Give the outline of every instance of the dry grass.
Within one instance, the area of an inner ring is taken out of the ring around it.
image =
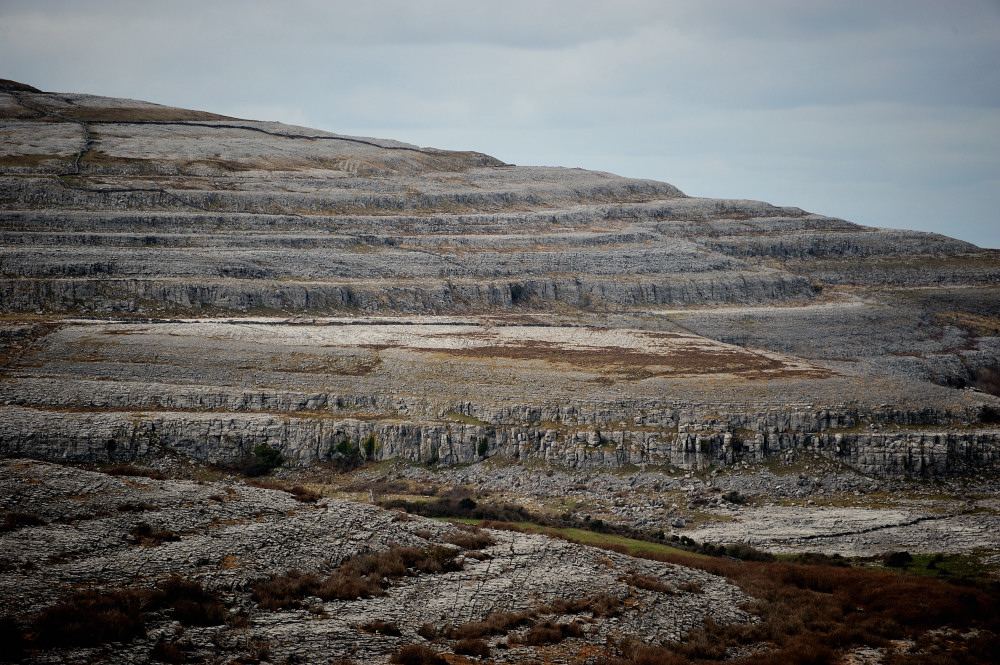
[[[153,469],[146,469],[138,467],[128,463],[119,463],[104,469],[104,473],[117,476],[138,477],[143,477],[158,480],[164,480],[169,479],[167,475]]]
[[[509,640],[512,644],[523,644],[531,646],[539,646],[557,643],[572,637],[581,637],[584,633],[583,626],[580,622],[575,620],[569,623],[558,623],[548,620],[534,625],[524,634],[512,636]]]
[[[190,122],[236,120],[235,118],[207,112],[167,107],[124,107],[116,108],[75,106],[63,109],[59,113],[68,117],[89,122]]]
[[[486,658],[490,656],[490,649],[487,643],[480,639],[463,639],[456,643],[453,650],[455,654],[473,656],[480,658]]]
[[[477,550],[494,545],[496,542],[494,538],[487,533],[476,527],[465,527],[460,531],[447,534],[442,538],[444,542],[458,546],[465,550]]]
[[[516,344],[496,345],[456,349],[409,347],[413,350],[453,357],[484,359],[501,359],[519,361],[541,361],[553,364],[562,364],[602,374],[607,377],[631,380],[639,380],[656,377],[668,377],[724,373],[749,378],[764,376],[771,377],[795,377],[826,378],[832,375],[831,371],[817,367],[797,367],[768,356],[740,349],[720,346],[711,349],[702,343],[679,343],[652,351],[645,349],[614,347],[569,348],[560,343],[541,340],[526,340]]]
[[[253,592],[254,598],[262,608],[269,610],[287,609],[300,607],[302,597],[316,596],[324,600],[351,600],[383,595],[393,579],[423,573],[434,574],[460,570],[462,565],[454,559],[458,551],[439,546],[423,548],[394,546],[385,551],[353,557],[344,562],[340,567],[325,579],[314,573],[305,574],[295,570],[271,578],[256,585]]]
[[[633,573],[620,580],[636,588],[672,595],[675,593],[674,589],[657,578],[650,576]]]
[[[400,636],[401,632],[398,626],[392,622],[387,622],[380,620],[373,620],[359,627],[364,632],[371,634],[376,634],[392,636]]]
[[[4,511],[4,520],[0,527],[0,533],[4,532],[13,531],[20,528],[35,526],[45,526],[47,523],[41,518],[34,514],[18,511]]]
[[[404,646],[392,656],[390,662],[397,665],[448,665],[448,661],[443,658],[439,653],[429,647],[422,645],[411,644]]]
[[[140,522],[131,529],[131,534],[134,544],[146,547],[155,547],[165,542],[180,541],[180,536],[168,529],[160,529],[153,526],[146,522]]]
[[[317,502],[322,496],[318,493],[301,485],[289,485],[275,480],[264,478],[257,477],[253,478],[248,478],[245,482],[249,485],[264,489],[268,489],[282,491],[292,494],[295,499],[300,502],[309,504]]]
[[[156,589],[124,589],[107,592],[88,590],[76,593],[65,600],[45,609],[36,617],[30,626],[28,648],[45,650],[54,648],[95,646],[115,642],[126,643],[137,637],[145,636],[146,613],[159,610],[171,610],[174,619],[186,626],[209,626],[221,624],[227,619],[227,612],[216,594],[206,591],[199,582],[174,575],[161,582]]]
[[[769,665],[781,663],[840,663],[844,652],[857,646],[886,647],[892,640],[921,638],[930,645],[939,645],[943,639],[930,632],[945,626],[961,631],[973,631],[974,639],[951,638],[951,660],[892,660],[901,663],[957,662],[979,664],[995,661],[982,658],[982,654],[1000,649],[1000,607],[996,598],[976,589],[956,586],[937,580],[843,567],[779,562],[740,562],[723,559],[672,555],[648,557],[700,569],[725,577],[758,600],[747,608],[760,618],[755,624],[720,626],[708,619],[704,627],[690,632],[683,643],[658,647],[620,645],[621,657],[605,661],[610,665],[658,662],[706,662],[724,657],[727,647],[767,645],[765,649],[734,661],[742,665]]]
[[[134,638],[145,634],[144,613],[154,604],[155,592],[147,589],[127,589],[105,594],[93,590],[78,592],[63,602],[45,609],[35,620],[33,628],[36,636],[31,646],[43,649],[77,646],[92,646],[113,642],[129,642]]]

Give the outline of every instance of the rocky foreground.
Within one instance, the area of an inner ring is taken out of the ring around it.
[[[536,535],[502,531],[463,530],[454,525],[335,499],[318,500],[237,482],[201,482],[116,475],[28,460],[0,461],[0,507],[11,517],[0,535],[0,593],[6,617],[35,618],[38,638],[25,662],[146,662],[149,657],[174,663],[169,654],[185,660],[303,662],[383,663],[406,645],[420,645],[450,655],[466,635],[478,635],[478,649],[493,662],[583,662],[626,637],[652,643],[679,639],[710,615],[719,623],[744,622],[750,617],[738,608],[748,597],[726,581],[702,571],[630,557]],[[421,571],[416,562],[390,578],[383,589],[354,598],[320,598],[310,590],[280,607],[262,584],[291,570],[325,577],[366,555],[390,552],[407,547],[441,560],[438,569]],[[114,612],[92,618],[99,610],[79,600],[81,590],[112,595],[124,586],[130,590],[170,589],[172,575],[200,586],[209,596],[188,593],[215,612],[185,612],[184,605],[131,609],[145,614],[134,635],[116,635],[103,645],[97,635],[77,630],[77,622],[99,633],[101,621],[115,622]],[[67,598],[77,600],[72,620],[47,633],[45,622]],[[473,631],[476,622],[522,614],[507,630]]]

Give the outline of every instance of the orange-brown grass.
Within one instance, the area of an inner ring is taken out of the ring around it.
[[[314,573],[304,574],[293,569],[282,575],[276,575],[255,585],[253,596],[262,608],[269,610],[295,608],[301,606],[301,599],[307,596],[316,596],[324,600],[348,600],[383,595],[391,579],[419,573],[442,573],[461,569],[461,564],[455,560],[457,552],[449,548],[439,546],[423,548],[393,546],[385,551],[351,557],[325,579]]]
[[[442,539],[443,541],[457,546],[467,550],[476,550],[491,546],[495,544],[495,539],[487,533],[477,528],[468,528],[457,532],[446,534]]]
[[[611,373],[619,377],[635,380],[658,377],[698,374],[729,373],[741,376],[754,376],[766,372],[770,375],[778,371],[783,376],[807,376],[824,379],[832,374],[823,368],[797,368],[765,355],[723,347],[710,349],[699,345],[683,345],[654,352],[639,349],[615,347],[569,348],[557,343],[540,340],[527,340],[515,345],[491,346],[457,349],[436,349],[413,348],[416,350],[457,357],[540,361],[565,364],[581,368]]]
[[[673,595],[676,591],[670,586],[655,577],[633,573],[620,580],[630,585],[637,588]]]
[[[456,643],[453,650],[455,654],[473,656],[480,658],[487,658],[490,654],[490,649],[487,643],[480,639],[463,639]]]
[[[301,485],[288,485],[279,481],[265,478],[256,477],[247,479],[246,484],[265,489],[284,491],[292,494],[295,499],[303,503],[314,503],[321,498],[320,494]]]
[[[424,645],[409,644],[402,647],[391,658],[390,662],[397,665],[448,665],[447,661],[437,652],[431,648]]]
[[[79,591],[61,602],[46,608],[32,622],[28,647],[35,649],[81,646],[93,646],[115,642],[125,643],[145,634],[146,612],[171,608],[175,620],[186,626],[208,626],[222,624],[226,619],[226,610],[216,594],[206,591],[199,581],[187,579],[174,575],[159,583],[156,589],[122,589],[104,593],[94,590]]]
[[[557,623],[548,620],[534,625],[524,634],[512,636],[509,641],[513,644],[524,644],[532,646],[538,646],[557,643],[571,637],[581,637],[584,633],[582,624],[576,620],[569,623]]]
[[[451,629],[446,636],[452,639],[478,639],[492,635],[505,634],[517,628],[528,627],[535,628],[538,617],[554,613],[558,615],[589,613],[596,617],[612,616],[620,609],[621,603],[618,598],[609,594],[600,594],[594,597],[573,599],[555,599],[549,606],[539,605],[532,609],[515,612],[493,612],[481,621],[470,622]],[[555,641],[560,641],[574,632],[577,628],[554,628],[550,627],[539,631],[534,639],[542,640],[542,634],[553,635],[552,630],[560,631],[565,630],[570,631]],[[531,644],[542,644],[550,642],[525,642]]]
[[[234,120],[235,118],[207,112],[167,107],[123,107],[117,108],[95,107],[84,107],[78,106],[60,110],[61,114],[75,119],[92,122],[177,122]]]
[[[697,558],[685,555],[643,553],[644,557],[701,569],[725,577],[758,600],[746,608],[761,619],[751,624],[720,626],[709,620],[703,628],[690,632],[683,643],[661,647],[623,648],[624,658],[606,661],[614,664],[678,661],[676,655],[695,663],[722,658],[727,646],[769,645],[773,647],[736,660],[740,665],[769,665],[773,663],[839,663],[845,650],[862,645],[877,647],[889,645],[890,640],[918,637],[931,630],[947,626],[958,630],[979,629],[975,644],[959,645],[959,662],[978,663],[992,662],[974,655],[984,652],[983,642],[1000,649],[1000,609],[995,598],[977,589],[954,586],[943,581],[869,570],[782,562],[739,562],[718,558]]]
[[[382,621],[383,620],[373,620],[359,627],[364,632],[371,634],[378,634],[392,636],[400,636],[401,632],[399,628],[395,623]]]

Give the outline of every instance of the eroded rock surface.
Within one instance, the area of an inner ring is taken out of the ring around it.
[[[609,594],[622,603],[608,617],[581,610],[568,615],[547,612],[538,619],[561,623],[581,620],[584,634],[550,646],[517,645],[515,637],[525,626],[488,637],[495,662],[522,662],[544,649],[559,662],[584,662],[601,651],[608,640],[631,636],[653,644],[677,639],[709,615],[721,623],[748,620],[738,606],[748,599],[726,581],[701,571],[629,557],[531,534],[487,531],[494,543],[468,550],[448,543],[450,535],[467,533],[450,524],[418,518],[400,519],[400,514],[367,505],[331,499],[302,504],[287,492],[254,487],[241,482],[197,482],[114,475],[30,460],[8,459],[0,462],[0,507],[7,514],[33,515],[39,522],[0,532],[0,594],[5,616],[26,621],[82,589],[151,588],[175,572],[220,595],[231,617],[225,624],[179,628],[170,610],[149,613],[144,636],[122,644],[80,649],[44,649],[26,660],[35,663],[99,659],[105,662],[145,662],[158,641],[174,643],[191,657],[244,657],[267,648],[273,661],[325,662],[343,657],[362,662],[383,662],[404,643],[429,644],[418,632],[426,623],[437,632],[481,620],[495,612],[520,612],[555,603]],[[438,574],[412,574],[397,579],[382,597],[326,601],[305,597],[301,609],[264,611],[251,594],[255,584],[289,570],[328,574],[354,555],[387,550],[393,545],[422,548],[439,545],[453,550],[462,569]],[[630,575],[652,576],[671,589],[670,594],[629,585]],[[396,625],[401,635],[366,632],[360,627],[377,620]],[[160,542],[138,536],[142,523],[151,527],[144,532],[172,534]],[[449,653],[457,640],[442,637],[430,646]]]

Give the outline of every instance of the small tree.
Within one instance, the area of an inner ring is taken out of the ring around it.
[[[371,432],[368,436],[362,443],[362,447],[364,451],[366,459],[373,459],[375,454],[376,446],[376,438],[374,432]]]
[[[246,476],[253,477],[265,475],[283,463],[283,457],[280,451],[266,444],[260,444],[253,449],[253,457],[249,459],[244,472]]]
[[[489,443],[487,437],[482,437],[479,442],[477,449],[477,453],[479,457],[485,457],[489,449]]]
[[[345,436],[336,446],[331,445],[330,450],[330,456],[337,455],[334,459],[334,463],[339,470],[343,471],[347,471],[355,468],[362,463],[359,451],[350,438]]]

